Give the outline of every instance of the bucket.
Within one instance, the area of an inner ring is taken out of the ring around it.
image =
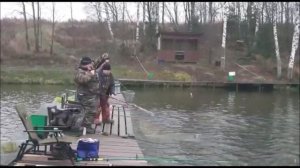
[[[121,92],[121,85],[119,81],[114,81],[115,89],[115,94],[120,94]]]
[[[233,82],[235,79],[235,72],[233,71],[231,72],[229,72],[228,75],[227,79],[229,82]]]
[[[147,79],[151,80],[152,78],[153,80],[154,74],[155,73],[150,72],[148,73],[147,74]]]
[[[30,115],[30,120],[32,124],[32,127],[41,126],[46,126],[47,124],[47,116],[45,115]],[[45,136],[45,132],[37,132],[38,136],[41,138],[43,138],[47,136],[46,134]],[[37,128],[37,130],[45,130],[42,128]]]

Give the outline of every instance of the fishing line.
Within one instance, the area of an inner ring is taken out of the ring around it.
[[[135,107],[145,112],[146,112],[152,116],[154,116],[154,113],[139,106],[135,104],[131,103],[129,103],[125,101],[115,98],[111,96],[108,96],[113,99],[121,102],[126,104],[126,105]]]

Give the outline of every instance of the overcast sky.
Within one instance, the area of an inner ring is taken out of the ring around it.
[[[22,11],[22,3],[20,2],[1,2],[1,18],[23,18],[23,15],[19,12]],[[55,2],[56,14],[55,16],[57,21],[66,21],[71,18],[70,2]],[[88,2],[72,2],[73,10],[73,16],[74,20],[90,20],[90,18],[87,9],[84,7],[86,6]],[[40,2],[42,12],[41,15],[42,18],[48,20],[52,20],[52,2]],[[126,2],[129,14],[129,17],[133,20],[131,21],[136,21],[136,2]],[[25,2],[27,16],[28,18],[32,18],[32,9],[31,2]],[[184,14],[182,5],[181,5],[179,1],[179,21],[182,22],[184,18]],[[142,7],[140,4],[140,21],[142,18]],[[169,21],[169,20],[166,15],[164,20]]]
[[[14,17],[19,18],[23,18],[23,16],[18,12],[23,10],[22,9],[22,3],[20,2],[1,2],[1,18],[10,17],[8,18]],[[56,16],[59,21],[66,21],[71,18],[70,2],[55,2],[56,10]],[[86,2],[72,2],[73,10],[73,18],[76,20],[83,20],[87,19],[87,15],[84,9]],[[42,10],[42,18],[49,20],[51,19],[52,7],[52,2],[40,2],[40,3]],[[25,2],[26,7],[27,11],[26,11],[31,18],[32,14],[31,2]]]

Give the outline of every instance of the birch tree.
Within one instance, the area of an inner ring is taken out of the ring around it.
[[[156,14],[155,18],[156,30],[156,34],[160,33],[159,32],[159,2],[156,2],[155,11],[155,16]]]
[[[105,2],[104,5],[105,5],[106,19],[108,26],[108,27],[112,40],[114,40],[114,36],[111,26],[110,18],[109,13],[108,7],[107,3],[109,2]]]
[[[146,2],[141,3],[143,4],[143,34],[145,37],[146,33],[146,21],[145,23],[146,19],[145,21],[146,17]]]
[[[256,36],[259,29],[259,14],[260,16],[259,10],[260,12],[259,8],[259,4],[257,4],[262,2],[255,2],[254,4],[255,12],[255,16],[254,14],[255,18],[255,27],[254,38],[253,47],[252,45],[253,49],[256,45]]]
[[[23,10],[24,21],[25,31],[25,36],[27,49],[29,52],[30,48],[30,45],[28,37],[28,27],[27,23],[26,10],[25,4],[26,3],[22,2]]]
[[[277,19],[274,18],[273,21],[273,31],[274,35],[275,47],[276,58],[277,64],[277,77],[278,79],[281,78],[281,71],[282,73],[281,66],[281,61],[279,49],[278,39],[277,30]],[[271,6],[276,7],[276,5],[273,1],[273,5]]]
[[[139,11],[140,7],[140,3],[138,1],[137,3],[137,20],[136,24],[137,22],[136,29],[136,42],[138,42],[139,38],[139,13],[140,15]]]
[[[125,2],[122,2],[122,22],[125,23],[125,9],[126,7]]]
[[[165,2],[162,2],[162,16],[161,19],[162,17],[161,23],[162,21],[162,26],[164,29],[164,23],[165,9]]]
[[[226,43],[227,27],[227,12],[228,14],[227,8],[228,10],[227,5],[227,4],[228,3],[224,2],[223,7],[224,14],[223,15],[223,29],[222,42],[221,46],[223,51],[223,55],[221,57],[221,68],[224,72],[225,70],[225,66],[226,50]]]
[[[300,20],[299,15],[297,15],[298,13],[296,12],[296,20],[294,30],[292,44],[291,54],[290,55],[288,67],[288,72],[287,76],[290,81],[293,77],[293,71],[295,55],[296,52],[299,47],[299,34],[300,24]],[[300,11],[299,7],[298,6],[298,11]],[[299,5],[300,5],[299,1],[298,4]]]

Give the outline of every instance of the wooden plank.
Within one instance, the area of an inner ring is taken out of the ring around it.
[[[130,115],[126,116],[126,125],[127,131],[126,129],[127,136],[134,137],[133,127],[132,122]],[[128,110],[125,109],[127,108],[123,108],[124,112],[125,110],[125,114],[127,114],[131,112]]]
[[[103,123],[102,126],[102,132],[108,133],[110,136],[110,132],[111,124]],[[110,120],[112,116],[112,111],[110,111]]]
[[[29,154],[25,154],[20,162],[21,163],[29,163],[38,164],[55,165],[72,165],[71,161],[69,159],[59,160],[48,160],[48,158],[52,158],[52,156],[42,155]]]
[[[129,165],[134,166],[147,166],[148,164],[148,162],[144,160],[112,160],[108,161],[113,165],[111,166],[131,166]]]
[[[104,158],[113,156],[116,157],[122,157],[131,158],[135,158],[137,154],[139,158],[140,157],[143,157],[143,154],[137,153],[128,153],[122,152],[124,153],[109,152],[105,152],[107,153],[100,153],[100,157],[104,157]]]
[[[122,109],[123,108],[118,108],[119,118],[119,123],[120,127],[119,128],[119,136],[124,137],[122,136],[126,136],[126,130],[125,126],[126,128],[125,122],[125,118],[124,113]]]
[[[118,135],[118,124],[117,126],[118,122],[118,114],[117,107],[115,106],[113,106],[113,113],[112,111],[113,115],[114,123],[112,126],[112,134],[114,135]]]

